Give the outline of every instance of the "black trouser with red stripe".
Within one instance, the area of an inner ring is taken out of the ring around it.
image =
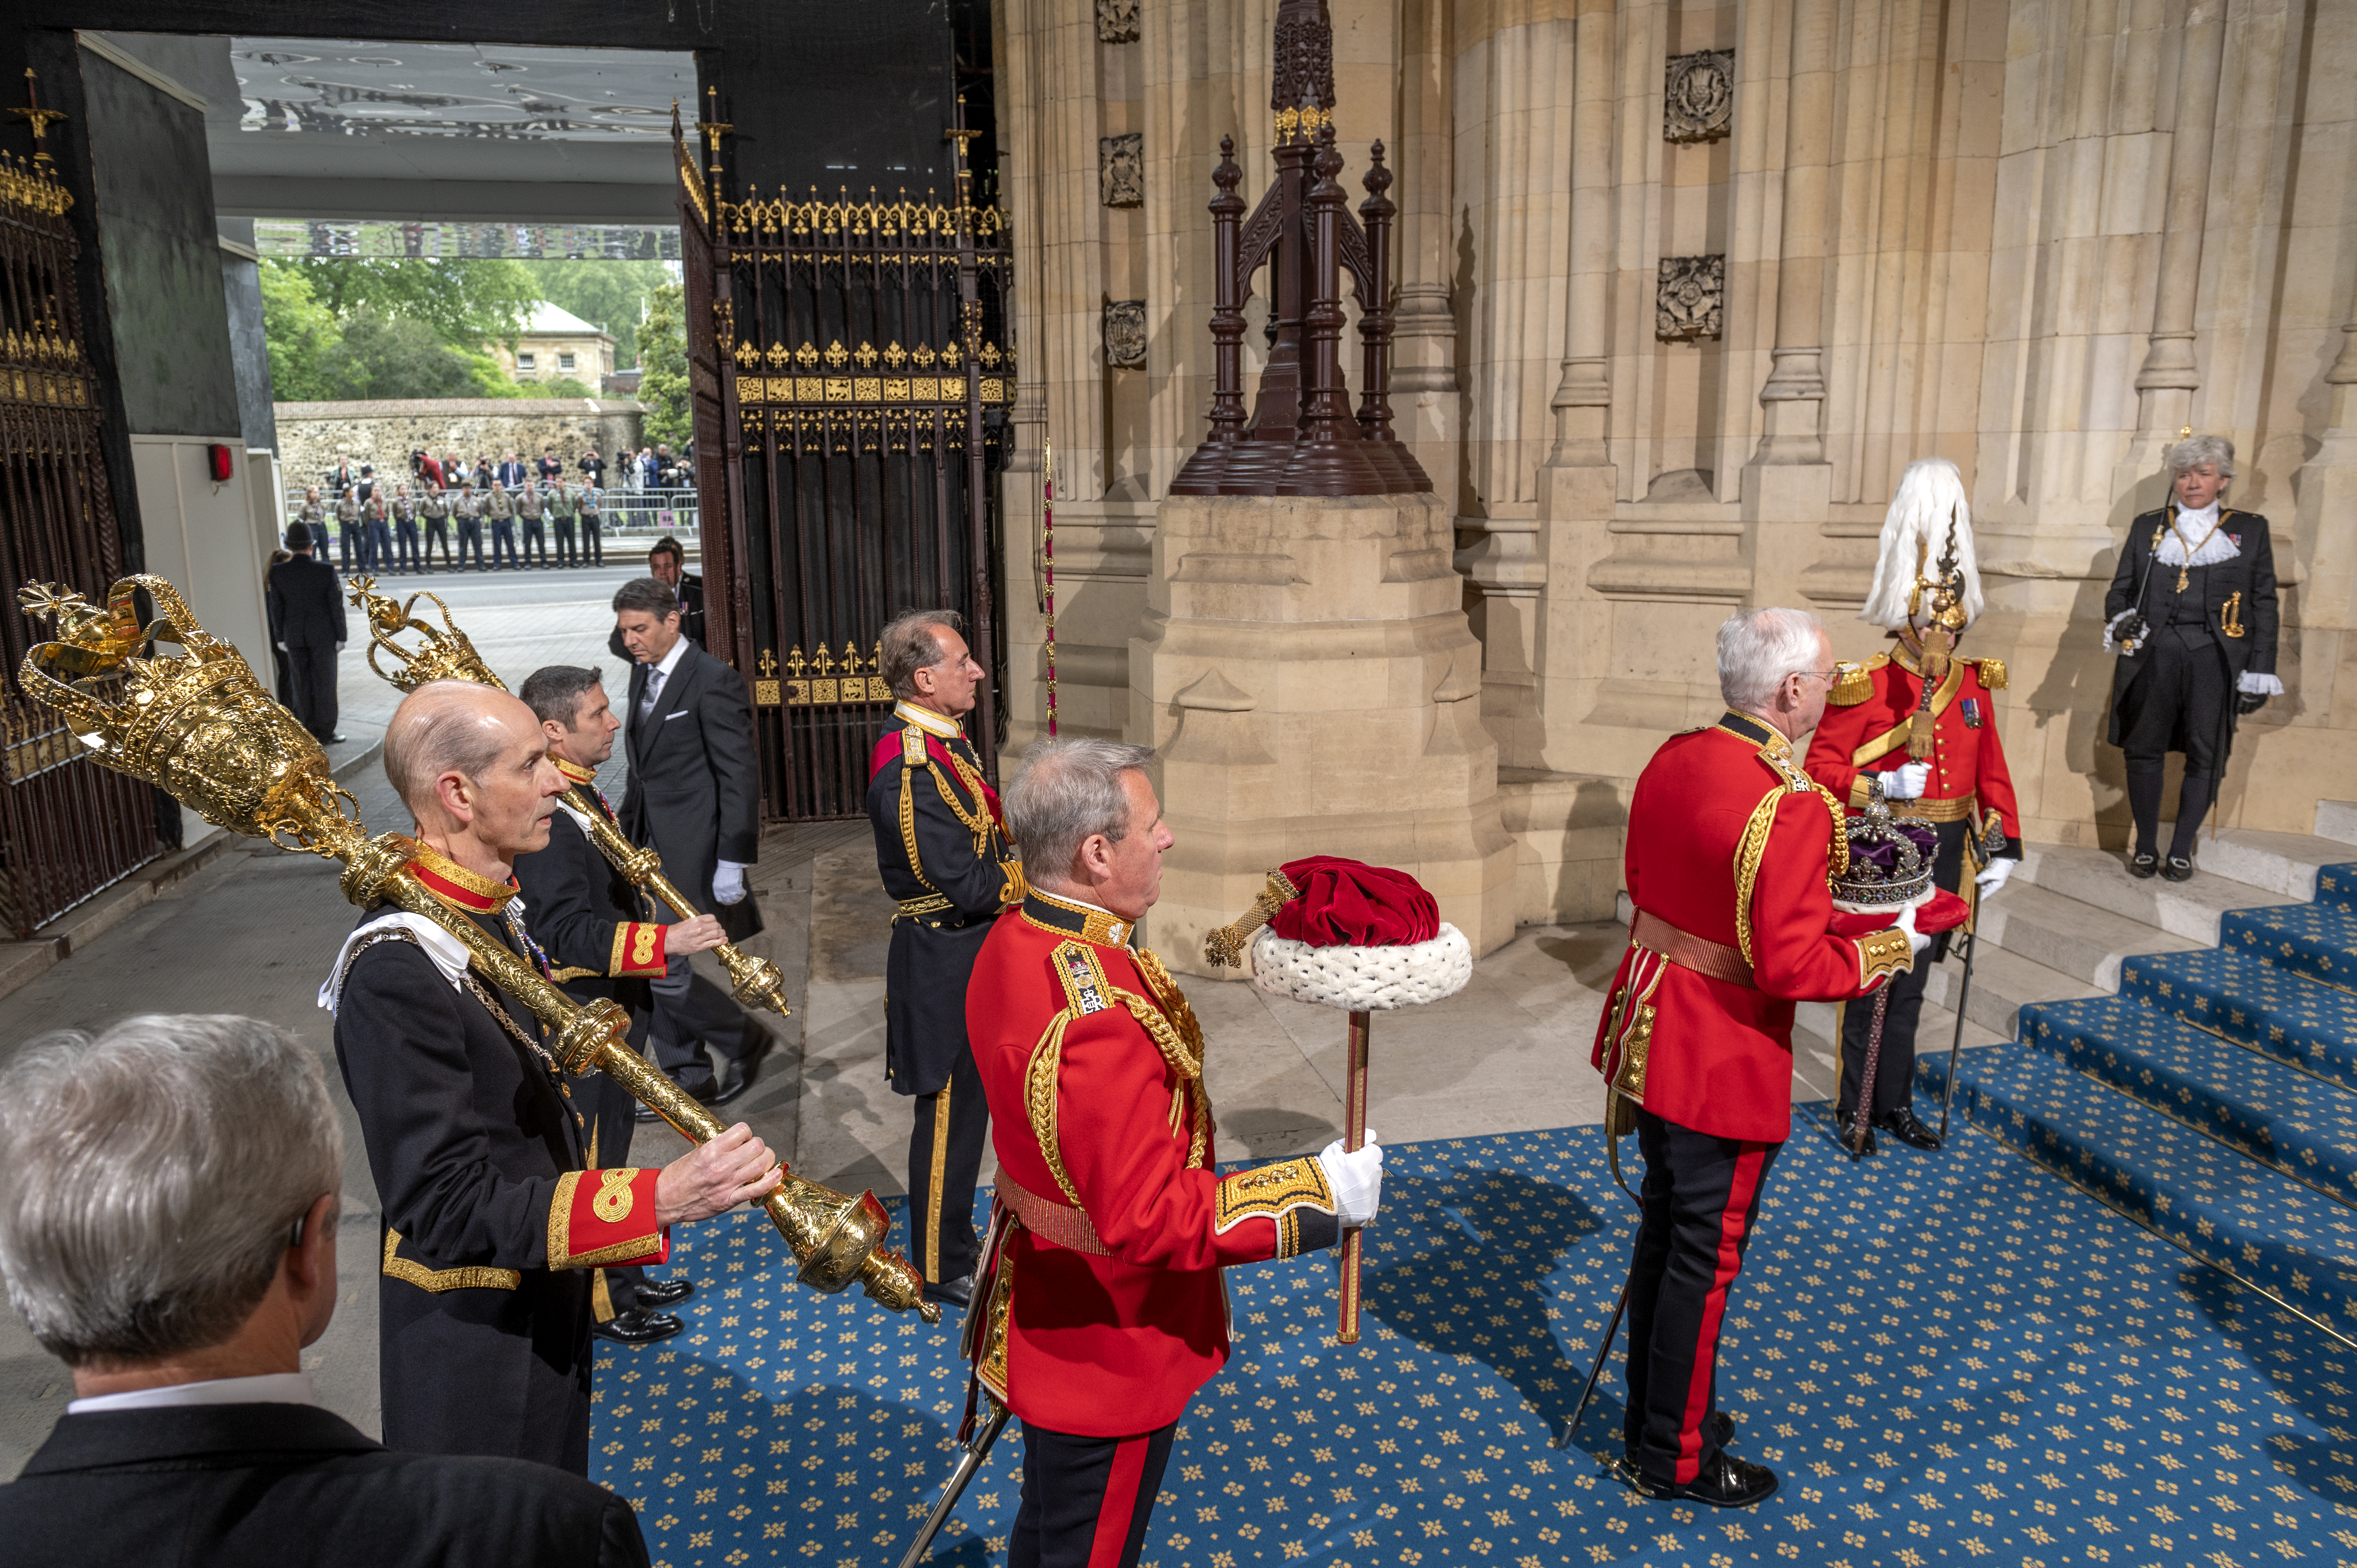
[[[1008,1568],[1135,1568],[1173,1440],[1176,1423],[1126,1438],[1093,1438],[1052,1432],[1026,1421],[1023,1424],[1023,1483],[1020,1507],[1008,1542]]]
[[[1649,1481],[1663,1485],[1690,1483],[1719,1444],[1707,1419],[1714,1408],[1718,1341],[1728,1294],[1757,1219],[1767,1173],[1782,1144],[1726,1139],[1695,1132],[1639,1110],[1636,1128],[1646,1167],[1641,1191],[1643,1210],[1631,1272],[1625,1442],[1629,1459]]]

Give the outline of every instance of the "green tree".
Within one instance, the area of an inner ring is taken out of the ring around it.
[[[501,259],[425,260],[425,258],[309,258],[299,262],[316,298],[341,322],[366,309],[385,317],[420,320],[452,347],[473,350],[494,339],[511,345],[541,296],[537,280],[520,261]]]
[[[334,312],[317,298],[303,265],[265,257],[260,263],[260,287],[263,299],[266,343],[274,397],[289,402],[321,401],[342,395],[334,389],[333,371],[341,343],[342,332]]]
[[[551,399],[581,398],[594,398],[601,394],[573,377],[559,377],[544,381],[537,381],[532,384],[529,395]]]
[[[647,260],[540,259],[519,263],[531,273],[544,299],[602,328],[616,338],[616,369],[629,368],[637,362],[637,333],[652,292],[672,280],[672,268],[662,262]]]
[[[341,349],[324,378],[339,397],[356,399],[444,399],[518,394],[489,355],[447,344],[427,323],[364,308],[341,326]]]
[[[654,289],[638,336],[642,373],[638,399],[648,407],[643,432],[648,444],[667,443],[676,449],[683,446],[693,432],[688,406],[688,378],[683,336],[683,286],[672,282]]]

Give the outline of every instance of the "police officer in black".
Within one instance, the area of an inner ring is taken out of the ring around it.
[[[2105,649],[2117,651],[2107,739],[2125,752],[2126,786],[2136,834],[2128,869],[2136,876],[2189,880],[2199,826],[2213,802],[2226,764],[2234,722],[2285,691],[2276,672],[2278,608],[2268,520],[2225,506],[2222,494],[2234,473],[2233,445],[2222,435],[2199,435],[2179,442],[2169,450],[2172,498],[2163,509],[2138,516],[2130,526],[2106,599]],[[2178,813],[2165,864],[2158,853],[2158,819],[2167,752],[2186,757]]]
[[[631,1044],[642,1047],[651,1015],[651,979],[664,974],[669,953],[702,951],[724,940],[718,920],[707,915],[669,926],[650,920],[641,892],[610,865],[591,839],[591,823],[566,796],[551,818],[548,847],[518,857],[514,868],[534,933],[553,964],[553,976],[576,1001],[602,997],[619,1000],[632,1015]],[[620,721],[613,715],[598,671],[555,664],[533,672],[517,693],[540,720],[552,763],[609,825],[616,817],[596,784],[596,768],[609,757]],[[683,1277],[651,1282],[640,1265],[622,1265],[597,1270],[591,1294],[598,1337],[631,1345],[655,1342],[681,1332],[682,1320],[662,1309],[688,1299],[695,1286]],[[626,1165],[638,1109],[632,1096],[612,1079],[598,1074],[592,1164]]]
[[[959,721],[973,709],[984,670],[970,655],[956,613],[939,609],[905,615],[884,629],[878,665],[895,698],[897,729],[888,732],[874,751],[866,805],[876,836],[879,875],[898,906],[887,963],[887,1067],[892,1090],[917,1101],[909,1147],[910,1255],[923,1275],[928,1298],[967,1306],[977,1253],[972,1206],[988,1122],[987,1107],[965,1029],[965,989],[984,941],[1001,908],[1019,905],[1026,892],[1020,866],[1005,834],[999,802]]]

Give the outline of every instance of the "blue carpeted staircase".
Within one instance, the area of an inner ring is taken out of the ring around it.
[[[2021,1002],[2014,1015],[2018,1037],[1959,1058],[1953,1096],[1955,1114],[2155,1233],[2341,1337],[2357,1343],[2357,863],[2316,866],[2309,900],[2217,912],[2217,947],[2120,958],[2115,995]],[[1919,1064],[1919,1086],[1938,1096],[1947,1075],[1946,1058],[1927,1054]]]

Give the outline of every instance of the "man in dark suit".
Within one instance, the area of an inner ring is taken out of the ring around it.
[[[456,1564],[642,1568],[648,1553],[630,1503],[585,1479],[523,1461],[393,1453],[317,1403],[299,1355],[325,1331],[335,1307],[343,1136],[319,1064],[309,1048],[267,1023],[236,1016],[145,1016],[125,1019],[96,1037],[67,1031],[30,1044],[0,1078],[0,1254],[9,1259],[9,1293],[39,1341],[72,1369],[74,1399],[15,1483],[0,1487],[0,1539],[18,1568],[79,1568],[91,1563],[332,1565]]]
[[[649,898],[608,862],[591,837],[594,825],[569,795],[551,818],[548,848],[518,857],[514,871],[538,938],[552,961],[554,979],[576,999],[608,998],[620,1002],[631,1014],[633,1048],[642,1047],[651,1012],[651,980],[666,975],[669,958],[711,950],[726,940],[717,919],[708,915],[666,926],[649,919]],[[597,768],[609,758],[619,727],[597,670],[554,664],[533,672],[517,693],[540,719],[552,762],[606,825],[619,827],[619,821],[596,782]],[[681,1332],[681,1319],[661,1309],[688,1299],[695,1286],[682,1277],[652,1283],[638,1264],[600,1269],[591,1293],[600,1337],[632,1345],[655,1342]],[[635,1099],[609,1077],[598,1076],[593,1156],[597,1163],[620,1165],[627,1160],[634,1126]]]
[[[315,541],[307,523],[291,523],[286,537],[292,558],[271,566],[266,577],[267,609],[275,639],[288,660],[293,701],[289,705],[304,726],[321,743],[339,743],[336,660],[347,639],[347,619],[337,572],[312,555]]]
[[[379,1291],[380,1385],[387,1444],[423,1453],[480,1454],[536,1460],[587,1474],[589,1432],[593,1271],[597,1267],[665,1260],[671,1227],[720,1214],[774,1188],[776,1159],[742,1122],[657,1171],[592,1160],[594,1079],[567,1074],[543,1037],[542,1020],[520,1000],[492,986],[440,924],[382,906],[366,910],[330,969],[321,1000],[335,1015],[335,1046],[383,1210]],[[515,858],[544,847],[562,780],[532,711],[511,694],[466,682],[435,682],[404,697],[386,733],[384,766],[416,822],[407,868],[451,913],[529,965],[540,959],[512,879]]]
[[[666,534],[648,551],[649,575],[670,590],[680,604],[682,634],[698,649],[706,649],[705,595],[700,575],[683,570],[683,550],[678,539]],[[618,658],[631,658],[619,628],[609,638],[608,651]]]
[[[519,460],[515,452],[510,450],[498,467],[493,478],[507,489],[511,492],[521,489],[526,479],[526,466]]]
[[[632,660],[627,711],[630,774],[620,822],[627,835],[660,853],[666,876],[699,908],[716,909],[731,940],[740,941],[762,929],[745,874],[759,854],[759,795],[749,693],[739,673],[683,636],[679,603],[666,585],[651,577],[626,583],[614,597],[618,636]],[[651,1036],[656,1061],[681,1087],[710,1104],[724,1105],[744,1093],[770,1039],[718,986],[697,975],[685,956],[676,954],[655,982]],[[705,1053],[707,1046],[724,1065],[716,1084]]]
[[[2126,780],[2136,836],[2128,868],[2134,876],[2190,880],[2198,831],[2223,775],[2236,716],[2255,712],[2285,688],[2276,673],[2279,608],[2268,520],[2224,506],[2222,493],[2234,473],[2233,444],[2222,436],[2199,435],[2170,447],[2171,501],[2131,522],[2105,601],[2105,650],[2117,651],[2107,739],[2125,752]],[[2158,822],[2166,756],[2171,750],[2186,757],[2179,808],[2165,864],[2158,855]]]

